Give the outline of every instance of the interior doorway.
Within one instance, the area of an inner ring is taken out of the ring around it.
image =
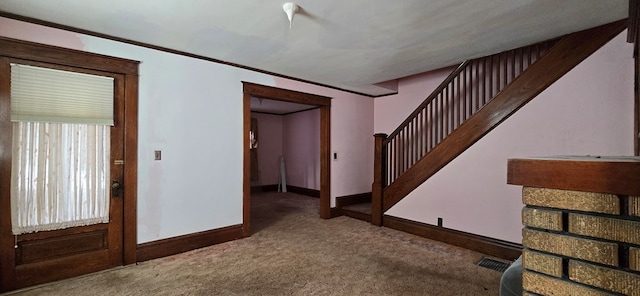
[[[250,132],[251,130],[251,98],[253,97],[304,104],[318,107],[320,111],[320,208],[319,213],[320,217],[326,219],[330,218],[330,112],[331,98],[327,97],[272,87],[255,84],[247,82],[243,82],[243,130],[244,138],[243,153],[243,231],[245,236],[251,236],[250,220],[251,180]]]

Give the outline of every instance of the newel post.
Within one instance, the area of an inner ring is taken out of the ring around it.
[[[382,226],[383,206],[383,192],[386,167],[386,148],[383,141],[387,138],[387,134],[380,133],[374,135],[375,139],[374,141],[375,145],[374,152],[374,175],[372,187],[372,206],[371,223],[378,226]]]

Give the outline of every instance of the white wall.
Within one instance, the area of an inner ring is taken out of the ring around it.
[[[0,18],[0,36],[71,48],[140,61],[139,94],[138,243],[142,243],[242,223],[242,80],[272,86],[276,85],[276,79],[269,75],[103,39],[3,18]],[[371,185],[373,141],[362,140],[372,136],[373,99],[365,97],[278,78],[279,83],[292,83],[291,89],[333,97],[332,116],[332,145],[344,148],[347,156],[348,170],[356,172],[356,183],[343,177],[340,166],[332,166],[332,205],[337,194],[364,192]],[[163,160],[153,161],[153,150],[163,150]],[[360,121],[353,125],[348,123],[353,118]]]
[[[440,171],[386,213],[386,214],[435,225],[438,217],[442,217],[444,227],[514,242],[521,242],[521,187],[506,184],[507,159],[531,156],[566,155],[633,155],[633,46],[625,42],[626,32],[624,32],[571,71],[498,127]],[[376,123],[382,118],[395,118],[397,114],[389,115],[385,111],[389,102],[375,100]],[[396,127],[376,126],[376,132],[390,132]],[[446,75],[437,72],[432,76],[443,79]],[[404,101],[399,99],[395,104],[402,105]],[[418,105],[411,102],[414,108]]]

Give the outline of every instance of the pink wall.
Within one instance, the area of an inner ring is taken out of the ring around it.
[[[263,185],[278,184],[278,179],[280,166],[279,163],[279,159],[283,152],[282,142],[283,136],[283,117],[279,115],[274,115],[252,112],[250,117],[256,118],[258,122],[259,146],[257,151],[258,155],[259,180],[253,185]]]
[[[71,32],[37,25],[0,17],[0,28],[2,28],[2,36],[12,38],[35,42],[50,45],[61,46],[72,49],[83,50],[85,46],[78,34]]]
[[[280,156],[284,155],[286,164],[287,184],[300,187],[319,190],[320,186],[320,112],[318,108],[313,110],[285,115],[275,115],[251,112],[251,117],[258,119],[259,137],[258,159],[260,180],[251,185],[268,185],[277,184],[280,171]]]
[[[282,146],[283,154],[285,158],[287,181],[287,185],[291,185],[309,189],[320,190],[320,109],[290,114],[283,117]]]
[[[390,210],[386,214],[435,225],[438,217],[442,217],[444,227],[514,242],[521,242],[521,187],[506,185],[506,167],[508,158],[551,155],[633,155],[633,46],[625,42],[626,32],[625,31],[579,65],[427,181]],[[406,82],[401,80],[399,96],[375,100],[376,132],[389,132],[395,128],[392,123],[398,121],[397,110],[406,109],[405,116],[416,106],[416,101],[405,98]],[[433,81],[443,79],[447,74],[437,71],[408,79],[424,79],[424,88],[438,84]],[[420,85],[420,81],[415,81],[412,86]]]

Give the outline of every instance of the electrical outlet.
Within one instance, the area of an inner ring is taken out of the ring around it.
[[[437,225],[438,227],[442,227],[443,225],[443,219],[439,217],[437,219]]]
[[[333,152],[333,160],[336,161],[338,160],[338,157],[337,152]]]
[[[155,150],[154,153],[154,160],[161,160],[161,151],[159,150]]]

